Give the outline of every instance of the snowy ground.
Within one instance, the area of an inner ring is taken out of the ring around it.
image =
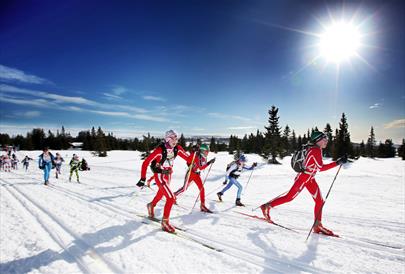
[[[258,155],[248,155],[249,162],[259,161],[258,169],[254,171],[247,188],[246,183],[251,173],[247,170],[238,180],[246,187],[241,201],[247,205],[244,209],[234,207],[236,192],[235,186],[225,194],[223,203],[216,202],[216,193],[221,189],[226,164],[231,161],[232,156],[225,153],[209,154],[217,158],[206,183],[207,205],[216,214],[205,214],[198,211],[199,206],[190,212],[198,193],[194,184],[178,200],[178,206],[173,206],[171,223],[187,230],[173,235],[161,231],[159,224],[153,222],[145,225],[146,204],[153,198],[156,188],[139,190],[135,185],[139,179],[141,161],[139,152],[121,151],[110,151],[107,158],[95,158],[88,152],[76,152],[85,157],[91,167],[90,171],[80,173],[81,184],[68,182],[68,166],[64,165],[61,178],[55,179],[53,170],[50,187],[43,186],[42,172],[33,161],[27,173],[21,169],[7,173],[1,172],[0,221],[0,273],[205,273],[405,273],[405,223],[404,204],[405,162],[398,159],[361,159],[341,169],[324,209],[324,225],[343,237],[336,238],[314,235],[304,242],[313,221],[313,201],[306,189],[292,202],[273,209],[271,215],[276,222],[296,230],[291,231],[251,218],[240,215],[237,211],[260,215],[258,210],[252,213],[252,209],[286,191],[291,187],[295,174],[289,166],[289,158],[285,158],[282,165],[273,166],[264,164]],[[181,186],[186,168],[180,157],[175,163],[175,172],[172,182],[172,190],[177,190]],[[317,174],[317,180],[325,197],[337,169]],[[17,152],[20,160],[26,155],[37,158],[39,151],[29,152]],[[156,208],[156,216],[161,217],[164,200]],[[68,163],[73,151],[62,151]]]

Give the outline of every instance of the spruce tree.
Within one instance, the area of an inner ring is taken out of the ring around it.
[[[182,133],[178,141],[179,145],[184,148],[186,147],[186,141],[184,136],[183,133]]]
[[[375,154],[375,149],[376,143],[374,131],[373,127],[371,127],[369,138],[368,137],[366,148],[366,152],[368,157],[374,158],[376,153]]]
[[[268,112],[269,116],[268,121],[270,125],[264,128],[268,131],[265,134],[265,144],[263,152],[263,158],[267,159],[268,163],[279,164],[279,163],[276,159],[277,155],[278,157],[282,151],[281,146],[280,147],[281,142],[280,129],[278,119],[279,121],[278,112],[280,110],[273,105]]]
[[[212,135],[210,142],[210,152],[218,153],[216,152],[218,152],[217,143],[216,145],[216,140]]]
[[[405,160],[405,139],[402,139],[402,144],[398,149],[398,156],[402,158],[402,160]]]
[[[354,155],[353,154],[353,149],[352,144],[350,140],[350,134],[348,129],[348,125],[347,121],[346,116],[343,112],[342,115],[341,120],[339,124],[339,129],[338,133],[336,137],[335,149],[333,157],[334,160],[346,154],[350,156]]]
[[[323,151],[324,156],[327,157],[332,157],[332,153],[333,135],[333,131],[329,123],[327,123],[325,128],[324,131],[327,136],[329,141],[326,148]]]

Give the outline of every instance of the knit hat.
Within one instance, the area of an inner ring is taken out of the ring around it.
[[[316,144],[319,141],[324,138],[327,138],[327,135],[325,133],[318,131],[313,131],[310,138],[312,143]]]

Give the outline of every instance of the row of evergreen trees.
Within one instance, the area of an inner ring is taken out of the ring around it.
[[[111,133],[105,133],[100,127],[85,131],[79,132],[77,136],[73,137],[63,127],[55,133],[48,131],[46,135],[45,130],[38,128],[34,129],[25,136],[19,135],[12,137],[6,134],[0,134],[0,144],[7,145],[15,145],[24,150],[40,150],[45,146],[59,150],[68,149],[72,142],[79,142],[83,143],[82,148],[85,150],[95,151],[100,156],[106,156],[108,150],[135,150],[148,152],[158,145],[162,140],[149,134],[140,139],[136,138],[130,139],[121,139],[116,137]],[[229,144],[219,143],[213,136],[210,141],[210,148],[212,152],[225,151],[232,153],[255,153],[261,155],[268,160],[269,163],[277,163],[277,157],[281,158],[290,155],[304,144],[308,144],[312,132],[319,129],[316,127],[309,130],[303,136],[297,135],[287,124],[283,129],[279,123],[279,109],[273,105],[269,111],[268,125],[263,133],[258,130],[255,134],[246,135],[242,138],[232,135],[229,138]],[[363,140],[360,144],[353,144],[350,139],[349,127],[346,116],[343,112],[338,128],[333,131],[329,123],[321,131],[325,132],[330,140],[327,147],[324,151],[324,156],[336,159],[346,154],[352,157],[362,156],[365,157],[380,157],[382,158],[393,157],[397,154],[392,140],[388,139],[383,143],[377,145],[373,127],[371,127],[370,134],[365,144]],[[200,140],[186,139],[182,133],[178,141],[184,148],[189,149],[192,144],[200,142]],[[402,145],[398,150],[398,154],[405,160],[405,140],[403,140]]]

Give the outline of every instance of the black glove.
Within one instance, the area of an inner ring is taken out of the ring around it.
[[[39,168],[39,169],[43,170],[44,168],[45,167],[40,165]]]
[[[136,185],[139,187],[143,187],[145,184],[146,179],[145,178],[141,178]]]
[[[336,160],[337,165],[341,165],[347,163],[348,159],[347,160],[347,155],[345,155]]]
[[[255,161],[252,166],[255,167],[257,166],[257,163]]]
[[[161,173],[165,175],[168,175],[172,172],[168,169],[162,169]]]
[[[206,163],[209,165],[214,163],[216,159],[214,158],[209,161]]]

